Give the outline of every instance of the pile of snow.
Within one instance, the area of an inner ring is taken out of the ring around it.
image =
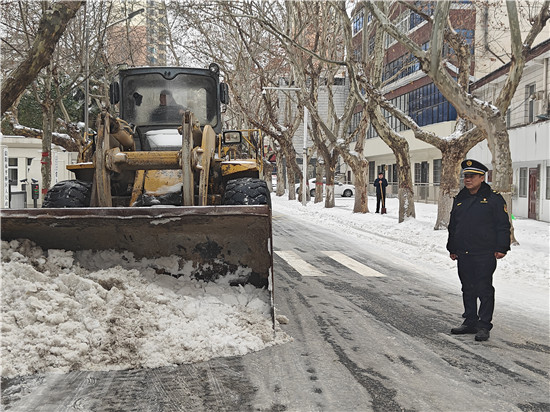
[[[178,278],[158,273],[167,271],[173,273],[178,264],[176,257],[136,261],[131,253],[123,254],[112,252],[91,253],[56,250],[43,251],[30,242],[2,241],[2,335],[1,350],[2,376],[11,377],[46,372],[66,372],[72,370],[110,370],[134,368],[150,368],[208,360],[215,357],[242,355],[291,340],[280,330],[274,332],[270,314],[269,297],[267,291],[250,286],[232,287],[220,280],[216,284],[193,280],[185,274]]]

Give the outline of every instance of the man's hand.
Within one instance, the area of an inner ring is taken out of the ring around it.
[[[494,255],[496,259],[501,259],[507,255],[504,253],[499,252],[495,252]]]
[[[455,254],[451,253],[450,256],[450,257],[453,261],[457,259],[458,256]]]

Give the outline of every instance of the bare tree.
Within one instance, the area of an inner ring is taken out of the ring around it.
[[[264,87],[277,87],[281,78],[290,78],[291,74],[282,49],[275,42],[273,37],[250,19],[250,2],[209,2],[200,4],[194,3],[191,9],[186,2],[175,6],[174,19],[178,22],[175,26],[192,34],[193,39],[182,36],[174,39],[174,47],[184,50],[196,61],[213,61],[219,64],[231,91],[231,99],[234,104],[228,107],[224,119],[234,119],[240,126],[244,120],[253,128],[258,128],[276,142],[280,152],[286,159],[289,199],[295,199],[294,183],[296,176],[302,176],[296,160],[296,154],[291,140],[301,122],[303,110],[293,111],[290,106],[285,106],[282,116],[279,116],[279,102],[272,93],[262,92]],[[282,9],[278,3],[253,4],[273,14],[274,18],[283,18]],[[278,164],[277,194],[281,196],[284,192],[282,173],[283,168]],[[282,161],[281,156],[277,156],[277,162]]]
[[[1,94],[1,112],[2,114],[9,109],[26,88],[36,77],[41,70],[49,64],[54,50],[57,43],[63,34],[68,24],[80,8],[86,2],[82,1],[63,1],[50,4],[48,8],[44,13],[40,22],[37,35],[26,57],[3,83]]]
[[[394,154],[396,161],[398,173],[398,194],[399,204],[398,223],[403,222],[406,218],[415,217],[414,197],[408,141],[392,129],[383,114],[379,104],[379,99],[374,98],[380,95],[379,91],[382,87],[382,66],[385,50],[383,46],[383,32],[375,25],[371,25],[362,39],[362,55],[359,61],[352,59],[353,53],[351,26],[346,10],[340,5],[341,15],[347,28],[345,37],[349,51],[347,55],[346,64],[351,74],[349,79],[352,83],[354,92],[366,111],[373,126],[381,138],[390,148]],[[369,49],[368,45],[370,34],[375,36],[373,55],[368,54]],[[360,90],[370,91],[365,96]],[[384,2],[379,2],[381,7],[385,7]],[[393,109],[393,106],[385,106]]]
[[[298,84],[302,89],[300,96],[300,103],[307,106],[315,123],[313,129],[319,126],[325,138],[316,142],[317,150],[323,156],[328,189],[326,205],[330,208],[334,203],[334,194],[330,190],[334,174],[332,169],[336,153],[341,155],[354,171],[356,176],[356,201],[354,207],[355,212],[368,212],[368,206],[366,199],[368,165],[362,152],[362,137],[359,138],[354,151],[350,149],[351,140],[361,135],[357,129],[354,133],[348,133],[357,99],[352,95],[347,98],[341,114],[337,112],[335,103],[332,99],[332,81],[335,71],[344,67],[344,49],[338,46],[342,41],[341,35],[343,27],[331,3],[318,2],[319,8],[313,7],[318,3],[293,3],[288,3],[287,19],[292,19],[292,25],[286,26],[277,25],[271,15],[259,12],[258,7],[249,15],[268,31],[278,38],[293,68]],[[321,75],[327,80],[325,88],[329,97],[328,115],[325,119],[318,111],[317,98],[317,90],[321,86],[315,86],[315,81]],[[334,26],[330,32],[325,29],[332,26],[327,21],[332,22]],[[282,28],[292,27],[292,31],[287,31]],[[308,56],[315,58],[308,61]]]
[[[70,95],[75,95],[78,88],[83,88],[87,74],[92,80],[100,77],[101,93],[92,93],[93,100],[101,102],[107,94],[105,80],[110,69],[108,47],[105,46],[105,38],[112,16],[119,17],[111,13],[112,4],[94,3],[91,8],[86,7],[83,13],[76,13],[70,22],[66,23],[64,32],[60,36],[45,68],[38,73],[31,85],[35,100],[42,106],[42,131],[18,125],[17,110],[8,116],[11,124],[21,135],[42,138],[42,171],[43,195],[50,185],[51,169],[51,144],[55,143],[70,151],[79,151],[85,141],[75,121],[80,119],[71,119],[63,100]],[[30,54],[41,35],[42,21],[52,13],[46,8],[33,7],[18,7],[19,25],[10,27],[9,40],[4,40],[4,46],[15,48],[27,44]],[[84,28],[87,24],[93,27],[89,51],[86,49]],[[92,56],[89,73],[84,68],[85,54]],[[60,108],[63,119],[55,119],[55,109]],[[49,3],[34,3],[33,5],[46,7]],[[125,58],[119,49],[116,55],[120,58]],[[17,35],[18,30],[26,35]],[[40,25],[33,24],[40,19]],[[78,3],[70,2],[72,7]],[[58,133],[59,129],[66,133]],[[63,3],[56,3],[57,7]]]
[[[418,60],[422,69],[434,82],[443,95],[456,107],[459,116],[472,122],[477,129],[468,133],[468,138],[479,139],[480,134],[486,136],[493,158],[493,168],[494,172],[493,187],[501,192],[508,204],[511,204],[511,192],[512,172],[509,140],[504,115],[519,82],[525,63],[525,56],[530,49],[535,38],[545,25],[549,17],[549,2],[545,1],[533,21],[531,29],[526,37],[522,42],[519,26],[517,7],[516,2],[506,2],[508,13],[512,44],[511,53],[512,57],[510,73],[504,86],[494,105],[476,99],[468,93],[467,87],[454,79],[448,68],[447,61],[443,55],[443,47],[446,29],[453,31],[448,19],[451,2],[438,2],[432,20],[433,28],[431,34],[429,50],[424,50],[391,22],[387,14],[371,2],[366,2],[366,6],[381,24],[383,29],[407,48]],[[446,161],[455,162],[455,166],[447,166],[448,171],[458,176],[458,154],[453,153]],[[447,227],[443,221],[440,225],[436,223],[436,228]],[[456,134],[458,135],[465,130],[458,128]],[[458,184],[455,189],[448,190],[456,193]]]

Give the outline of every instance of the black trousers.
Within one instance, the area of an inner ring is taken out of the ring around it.
[[[464,310],[463,318],[465,318],[463,324],[491,330],[493,326],[491,322],[494,310],[494,299],[495,291],[492,284],[493,274],[496,268],[496,259],[493,254],[472,255],[470,254],[460,254],[458,257],[458,272],[462,287]],[[479,311],[477,304],[478,298],[480,302]]]
[[[380,205],[382,202],[382,208],[385,208],[385,192],[383,196],[377,192],[377,196],[376,194],[377,199],[376,208],[376,212],[379,212],[380,210]]]

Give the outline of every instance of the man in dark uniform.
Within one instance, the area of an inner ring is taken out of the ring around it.
[[[492,327],[492,317],[494,309],[494,289],[492,283],[492,277],[496,267],[496,260],[504,257],[510,248],[510,224],[505,201],[500,194],[492,190],[490,186],[484,182],[487,167],[475,160],[464,160],[461,165],[464,176],[464,187],[454,199],[448,230],[449,233],[447,247],[452,260],[458,260],[458,272],[462,287],[464,310],[463,318],[465,319],[461,326],[451,329],[452,334],[475,334],[475,341],[484,341],[489,338]],[[481,300],[478,312],[477,299]]]
[[[378,177],[373,184],[376,189],[376,195],[377,199],[376,208],[376,212],[374,213],[379,213],[380,209],[380,205],[382,202],[382,213],[386,212],[385,211],[386,188],[388,184],[387,180],[384,178],[384,174],[381,170],[378,175]]]

